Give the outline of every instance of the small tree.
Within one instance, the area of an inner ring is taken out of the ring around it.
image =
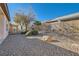
[[[41,25],[41,22],[39,21],[35,21],[34,24],[37,25]]]
[[[41,22],[36,20],[34,23],[36,26],[39,31],[40,29]]]
[[[23,26],[27,26],[28,21],[26,20],[28,20],[26,15],[18,13],[16,13],[14,17],[14,22],[19,24],[21,27],[21,31],[23,28]],[[27,30],[27,27],[26,28]]]

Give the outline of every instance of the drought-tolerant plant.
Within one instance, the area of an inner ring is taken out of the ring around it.
[[[28,35],[29,36],[34,35],[38,35],[38,30],[34,30],[36,29],[32,30]]]

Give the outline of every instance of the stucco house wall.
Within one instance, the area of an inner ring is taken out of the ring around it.
[[[4,39],[8,36],[9,28],[8,30],[9,26],[6,25],[8,25],[8,21],[4,15],[3,15],[1,19],[0,20],[0,45]]]
[[[3,4],[0,4],[0,44],[1,44],[8,35],[9,33],[9,21],[5,14],[5,10],[4,12],[3,9],[1,7]],[[3,8],[4,8],[4,7],[3,6]]]

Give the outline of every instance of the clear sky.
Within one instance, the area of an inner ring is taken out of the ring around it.
[[[79,4],[77,3],[73,4],[75,3],[35,3],[31,4],[32,7],[34,12],[36,15],[38,20],[42,21],[49,20],[53,19],[60,16],[64,16],[65,15],[74,13],[79,12]],[[26,15],[28,11],[28,9],[30,4],[24,3],[11,3],[9,4],[8,5],[9,11],[11,19],[11,22],[13,22],[13,19],[15,11],[21,9],[23,10]],[[19,12],[21,12],[20,10]]]

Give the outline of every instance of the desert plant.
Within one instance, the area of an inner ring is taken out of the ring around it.
[[[28,35],[28,36],[37,35],[38,35],[38,31],[36,30],[32,30]]]

